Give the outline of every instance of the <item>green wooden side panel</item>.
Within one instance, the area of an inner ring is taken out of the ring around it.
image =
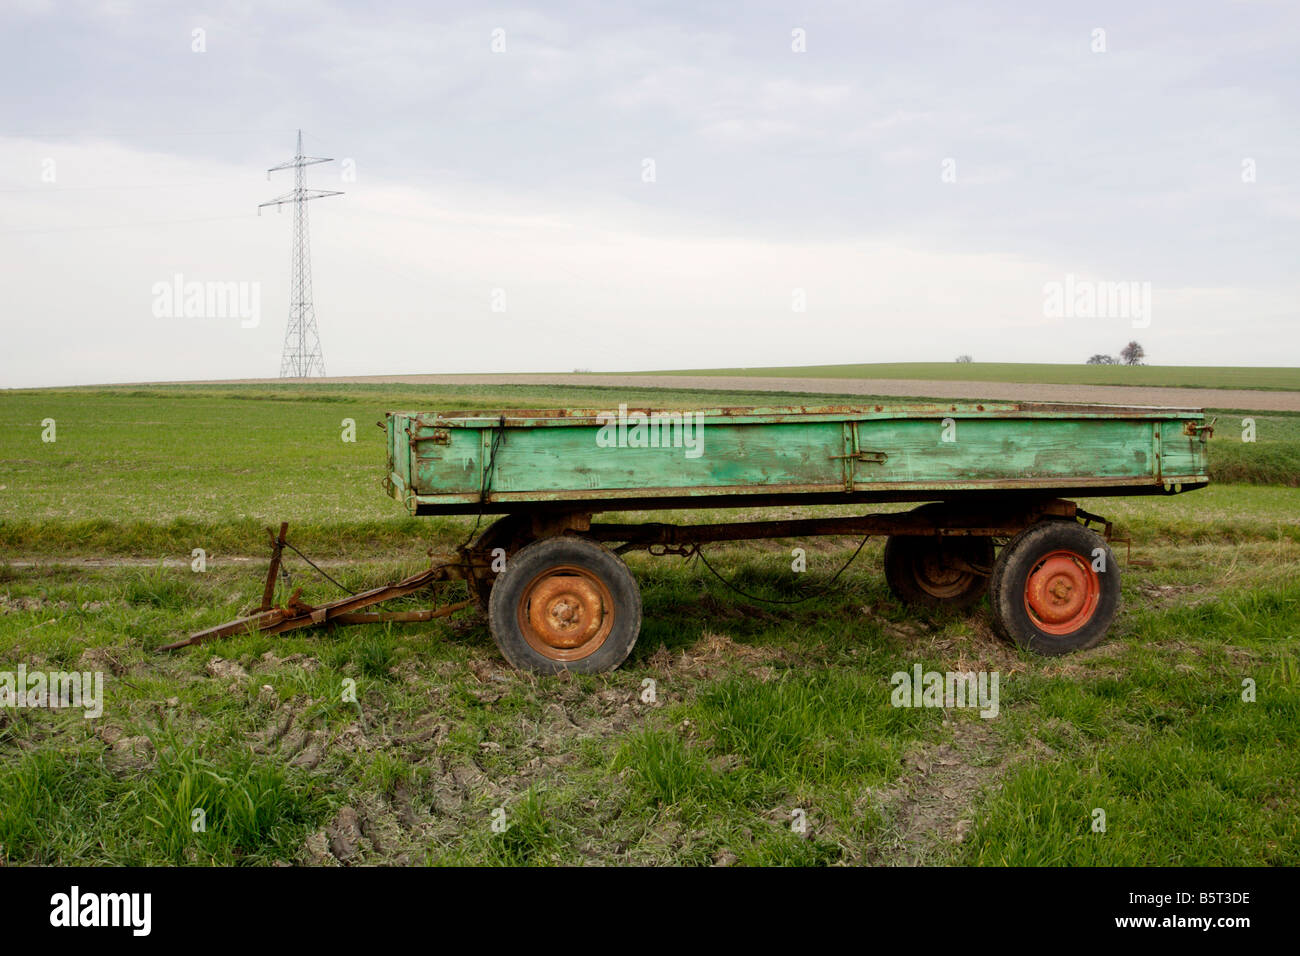
[[[702,427],[616,432],[576,413],[550,413],[551,417],[508,418],[504,428],[490,416],[449,418],[391,413],[388,420],[390,494],[409,505],[477,501],[490,469],[489,495],[512,501],[602,498],[645,494],[662,497],[746,493],[798,494],[933,485],[937,488],[1016,488],[1105,482],[1158,486],[1176,479],[1205,480],[1207,444],[1184,429],[1204,416],[1194,410],[1120,409],[1108,417],[1105,407],[1048,407],[1041,415],[1018,408],[952,407],[952,411],[898,407],[856,413],[826,409],[803,415],[786,410],[725,410],[708,412]]]
[[[1208,445],[1199,438],[1186,435],[1183,431],[1183,422],[1175,421],[1166,421],[1158,423],[1161,430],[1161,449],[1162,475],[1169,476],[1205,475],[1208,471]]]
[[[1153,474],[1153,424],[1143,420],[995,419],[943,419],[858,422],[858,450],[883,454],[883,463],[857,459],[854,484],[860,487],[887,481],[961,482],[1012,479],[1055,479],[1081,476],[1127,478]]]
[[[478,494],[482,483],[481,463],[486,461],[484,436],[491,437],[489,431],[477,429],[449,429],[449,444],[437,444],[430,440],[421,441],[414,446],[410,456],[413,488],[417,494],[428,495]],[[502,460],[514,450],[510,450],[501,454]]]
[[[598,427],[582,426],[508,430],[497,451],[491,486],[495,492],[544,492],[649,488],[688,489],[758,484],[768,486],[834,490],[845,486],[843,459],[831,456],[843,454],[843,425],[821,422],[805,424],[740,425],[707,424],[699,431],[700,443],[693,448],[683,447],[601,447]],[[421,441],[415,488],[419,494],[444,494],[479,490],[478,463],[490,454],[491,429],[451,429],[451,443],[443,446]]]

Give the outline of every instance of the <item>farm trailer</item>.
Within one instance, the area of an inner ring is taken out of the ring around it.
[[[642,614],[639,587],[621,556],[631,550],[690,556],[712,542],[819,536],[887,536],[883,566],[889,588],[899,600],[911,605],[965,607],[987,592],[996,630],[1020,646],[1050,656],[1092,646],[1104,637],[1120,606],[1120,572],[1109,546],[1111,523],[1078,507],[1070,497],[1181,493],[1208,485],[1206,437],[1213,433],[1201,410],[1121,406],[986,403],[707,409],[690,412],[563,410],[387,414],[388,492],[413,515],[457,515],[500,516],[455,554],[408,580],[315,608],[294,595],[284,608],[270,606],[276,569],[286,536],[282,525],[262,605],[253,615],[195,635],[172,647],[249,628],[277,631],[316,624],[428,619],[477,602],[503,655],[516,667],[541,672],[601,672],[620,666],[638,639]],[[925,502],[910,511],[831,517],[690,524],[593,522],[597,514],[625,511],[863,505],[890,502]],[[368,614],[359,609],[454,578],[466,581],[472,600],[435,610]]]

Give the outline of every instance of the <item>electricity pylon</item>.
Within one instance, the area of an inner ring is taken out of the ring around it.
[[[292,202],[294,207],[294,229],[289,320],[286,329],[280,371],[280,378],[305,378],[325,375],[322,351],[316,323],[312,294],[309,235],[306,203],[313,199],[342,195],[340,191],[305,189],[304,167],[333,160],[303,156],[302,133],[299,129],[297,137],[297,150],[294,159],[268,169],[268,181],[272,172],[291,168],[295,170],[295,187],[292,191],[258,206],[258,211],[267,206],[279,206]]]

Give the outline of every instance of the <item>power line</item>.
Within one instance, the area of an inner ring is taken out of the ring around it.
[[[302,132],[298,130],[296,156],[291,160],[268,169],[268,180],[273,172],[288,169],[295,170],[295,187],[292,191],[258,206],[258,211],[267,206],[279,206],[292,203],[294,208],[294,231],[291,276],[290,310],[282,354],[280,378],[306,378],[325,375],[322,351],[315,317],[311,283],[310,252],[306,203],[313,199],[342,195],[340,191],[305,189],[305,166],[333,161],[328,158],[306,157],[303,153]]]

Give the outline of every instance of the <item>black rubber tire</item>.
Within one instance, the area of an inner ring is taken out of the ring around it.
[[[491,551],[499,547],[505,550],[508,565],[510,556],[533,541],[531,520],[528,515],[508,514],[498,519],[480,534],[470,547],[474,550]],[[486,616],[488,612],[491,590],[498,574],[489,568],[477,573],[467,581],[470,594],[480,611]]]
[[[1046,656],[1057,656],[1096,646],[1105,636],[1121,606],[1121,579],[1119,566],[1104,538],[1073,520],[1043,520],[1027,528],[1010,541],[998,554],[989,583],[989,595],[995,629],[1004,637],[1024,649]],[[1026,605],[1026,583],[1035,566],[1047,555],[1058,550],[1071,552],[1091,566],[1098,547],[1104,551],[1104,570],[1096,571],[1099,593],[1095,608],[1084,624],[1067,634],[1048,633],[1038,626]]]
[[[935,593],[937,581],[927,590],[925,568],[930,557],[945,553],[958,555],[971,565],[990,568],[995,560],[992,538],[968,536],[896,536],[887,538],[883,558],[886,581],[893,595],[904,604],[933,608],[942,607],[958,609],[973,605],[987,590],[989,575],[962,571],[952,583],[953,593]]]
[[[635,578],[622,559],[597,543],[575,536],[558,536],[530,543],[513,556],[492,586],[488,614],[490,631],[503,656],[516,668],[544,674],[555,674],[566,670],[577,673],[599,673],[615,669],[627,659],[638,639],[642,617],[641,597]],[[612,599],[614,621],[604,641],[593,653],[575,660],[561,661],[546,656],[531,646],[522,632],[518,618],[520,604],[530,584],[548,569],[561,566],[575,566],[598,578]]]
[[[894,535],[887,538],[883,559],[886,581],[893,595],[904,604],[929,608],[944,607],[959,609],[973,605],[987,590],[988,576],[966,573],[957,583],[958,589],[956,594],[936,594],[922,586],[924,562],[927,556],[939,550],[957,554],[970,564],[991,569],[994,559],[993,540],[985,537],[951,536],[943,537]],[[945,524],[945,515],[953,513],[953,506],[940,502],[920,505],[909,514],[928,516],[937,527]]]

